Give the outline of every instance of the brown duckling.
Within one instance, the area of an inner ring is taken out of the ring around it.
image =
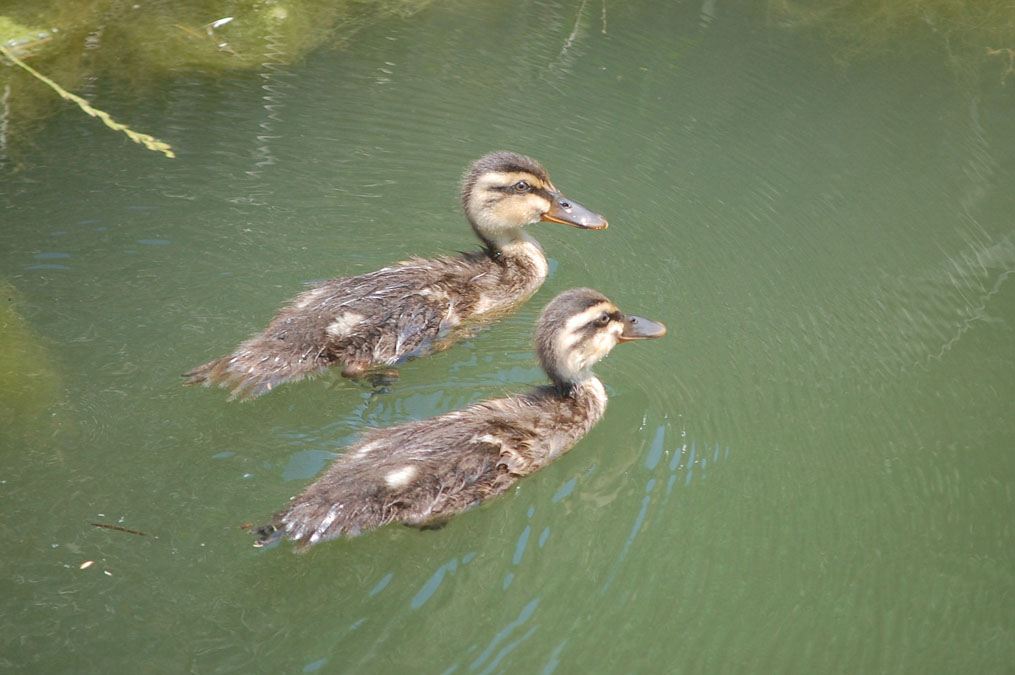
[[[538,359],[552,382],[524,394],[482,402],[427,420],[413,421],[368,433],[335,461],[328,470],[265,526],[258,529],[258,545],[285,536],[303,548],[326,539],[355,536],[393,521],[419,527],[437,523],[502,493],[522,477],[539,470],[565,453],[595,425],[604,413],[607,399],[602,383],[589,369],[621,341],[661,337],[667,330],[662,324],[623,313],[601,293],[587,287],[559,293],[544,309],[537,324],[535,343]]]
[[[545,169],[535,160],[513,152],[492,152],[473,163],[463,179],[461,197],[466,217],[485,248],[478,252],[427,260],[413,258],[362,276],[333,278],[303,292],[279,312],[263,332],[240,344],[234,352],[188,371],[186,384],[215,383],[231,389],[231,398],[254,398],[285,382],[297,380],[335,365],[341,366],[343,376],[359,378],[379,367],[389,366],[445,348],[461,334],[465,320],[495,320],[528,299],[544,282],[549,267],[541,246],[522,229],[539,220],[565,224],[584,229],[602,229],[609,226],[605,218],[564,197],[551,182]]]

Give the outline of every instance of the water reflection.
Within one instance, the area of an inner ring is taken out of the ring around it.
[[[369,593],[369,597],[373,597],[379,593],[384,590],[394,577],[394,574],[389,572],[379,581]]]
[[[718,442],[713,443],[710,451],[699,453],[696,441],[688,441],[686,431],[681,430],[675,444],[667,444],[667,436],[674,433],[670,422],[657,425],[653,439],[645,455],[644,468],[650,473],[645,483],[639,509],[632,522],[625,541],[617,554],[612,570],[600,590],[600,595],[606,594],[615,578],[620,572],[624,561],[630,553],[637,537],[644,532],[646,536],[651,536],[651,531],[670,524],[671,518],[666,516],[665,508],[679,479],[683,477],[682,486],[689,487],[693,480],[704,481],[708,475],[706,471],[711,460],[712,465],[729,458],[729,447],[724,447]],[[665,486],[660,496],[655,489],[665,477]],[[646,519],[660,524],[646,528]],[[664,457],[669,457],[669,462],[663,463]],[[657,502],[653,511],[653,502]]]
[[[900,373],[915,367],[924,368],[933,360],[939,360],[978,322],[992,321],[989,305],[1015,270],[1015,246],[1011,237],[986,237],[981,233],[978,241],[969,241],[967,246],[945,257],[935,268],[916,276],[893,276],[883,271],[874,281],[877,285],[843,289],[848,305],[859,308],[858,320],[845,322],[837,306],[815,307],[796,317],[797,339],[811,353],[817,352],[809,345],[820,345],[821,360],[813,368],[823,376],[814,384],[826,390],[849,377],[862,377],[868,387],[879,389],[896,380]]]
[[[499,649],[495,654],[494,651],[501,643],[510,638],[514,632],[524,626],[532,617],[539,605],[541,599],[537,597],[528,602],[522,609],[518,617],[496,632],[482,652],[469,665],[469,671],[475,671],[482,667],[479,672],[484,675],[497,669],[503,659],[536,631],[539,626],[532,626],[527,631]]]
[[[281,114],[291,87],[286,81],[294,76],[285,64],[293,58],[287,51],[284,41],[277,35],[265,35],[264,61],[260,64],[261,70],[258,75],[262,81],[264,118],[258,123],[259,131],[256,136],[256,143],[254,151],[254,166],[245,173],[252,178],[261,178],[265,168],[276,164],[277,159],[271,147],[273,142],[281,137],[283,127],[287,126]]]
[[[560,91],[555,81],[566,77],[572,70],[575,60],[581,58],[583,54],[588,48],[585,40],[589,26],[593,21],[590,16],[592,11],[588,6],[588,0],[582,0],[577,8],[577,13],[570,31],[564,39],[558,55],[545,67],[549,77],[543,77],[549,84]],[[606,33],[606,7],[604,2],[602,10],[602,33]],[[558,32],[564,26],[556,25],[552,27]]]
[[[459,558],[455,557],[440,566],[419,590],[413,598],[410,604],[414,610],[422,607],[436,592],[443,581],[446,575],[454,576],[458,569],[459,565]],[[476,552],[470,552],[461,557],[461,564],[466,565],[476,557]]]

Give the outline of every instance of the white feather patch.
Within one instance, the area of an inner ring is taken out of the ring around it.
[[[318,301],[321,296],[327,293],[327,289],[324,287],[318,287],[302,293],[299,300],[295,306],[298,309],[303,309],[317,301]]]
[[[367,443],[362,446],[356,451],[354,456],[359,457],[365,456],[377,448],[381,444],[377,441],[372,441]]]
[[[385,476],[385,481],[388,486],[393,489],[403,488],[410,483],[417,473],[417,468],[413,466],[406,466],[392,471]]]
[[[481,436],[474,437],[475,442],[480,443],[488,444],[498,446],[503,446],[503,441],[494,436],[490,434],[485,434]]]
[[[348,312],[336,318],[327,328],[325,332],[334,337],[340,337],[346,335],[351,332],[353,328],[364,320],[364,316],[360,314],[352,312]]]

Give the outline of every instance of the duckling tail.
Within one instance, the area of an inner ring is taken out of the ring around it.
[[[259,373],[249,372],[244,374],[231,367],[232,356],[219,358],[185,372],[182,376],[188,379],[183,384],[189,386],[199,384],[209,385],[214,384],[231,389],[230,399],[247,399],[254,398],[272,389],[275,384],[284,381],[284,378],[277,378],[273,381]]]
[[[185,387],[198,384],[208,384],[212,381],[214,372],[220,368],[223,357],[194,368],[182,374],[183,377],[188,378],[184,383]]]
[[[306,358],[270,358],[245,347],[249,345],[249,341],[233,354],[213,360],[183,373],[183,377],[187,378],[183,385],[213,384],[230,389],[230,399],[252,399],[266,393],[287,382],[296,381],[325,369],[328,364],[318,353]]]
[[[266,546],[280,539],[283,533],[275,524],[268,524],[253,529],[253,533],[258,537],[252,546],[259,547]]]

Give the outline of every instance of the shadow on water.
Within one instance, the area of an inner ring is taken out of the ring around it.
[[[55,427],[54,410],[61,397],[59,371],[55,366],[49,349],[21,315],[18,307],[24,300],[12,285],[0,278],[0,344],[4,345],[0,353],[0,417],[3,421],[0,431],[0,446],[30,453]]]

